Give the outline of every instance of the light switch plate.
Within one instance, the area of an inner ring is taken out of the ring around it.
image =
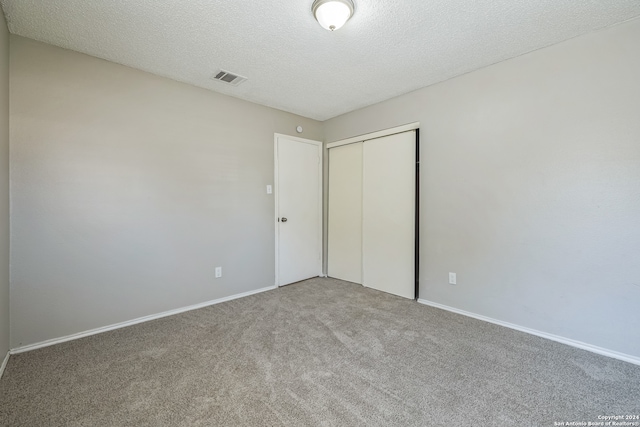
[[[456,277],[456,273],[449,272],[449,284],[455,285],[457,281]]]
[[[267,194],[272,194],[272,185],[268,185],[266,186],[267,190]]]

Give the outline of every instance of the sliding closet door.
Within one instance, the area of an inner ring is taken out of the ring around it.
[[[366,141],[363,145],[363,205],[362,212],[363,224],[362,228],[363,250],[363,284],[369,287],[408,298],[414,299],[415,285],[414,279],[415,269],[415,242],[414,238],[415,226],[415,131],[403,133]]]
[[[329,196],[328,209],[329,213],[328,222],[328,275],[331,277],[362,284],[362,143],[351,144],[333,148],[329,150]]]

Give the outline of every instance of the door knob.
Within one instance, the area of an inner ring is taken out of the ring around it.
[[[287,222],[287,218],[283,217],[282,219],[281,217],[281,222]]]

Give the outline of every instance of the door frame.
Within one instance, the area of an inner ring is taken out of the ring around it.
[[[420,121],[411,123],[386,129],[369,133],[331,142],[326,144],[327,149],[330,149],[336,147],[353,143],[361,142],[387,136],[408,131],[415,130],[420,128]]]
[[[318,158],[318,191],[319,225],[317,233],[318,235],[318,248],[319,258],[317,264],[318,276],[323,276],[322,265],[323,267],[323,224],[324,220],[323,215],[323,141],[312,140],[284,134],[274,133],[274,205],[275,215],[274,219],[275,223],[275,285],[280,287],[279,282],[279,230],[280,222],[278,221],[279,215],[279,190],[278,186],[279,178],[278,145],[279,138],[282,138],[301,143],[313,145],[317,146]]]

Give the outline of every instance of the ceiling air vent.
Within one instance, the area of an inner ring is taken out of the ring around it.
[[[248,79],[242,76],[231,73],[224,70],[220,70],[212,76],[212,79],[230,84],[236,86]]]

